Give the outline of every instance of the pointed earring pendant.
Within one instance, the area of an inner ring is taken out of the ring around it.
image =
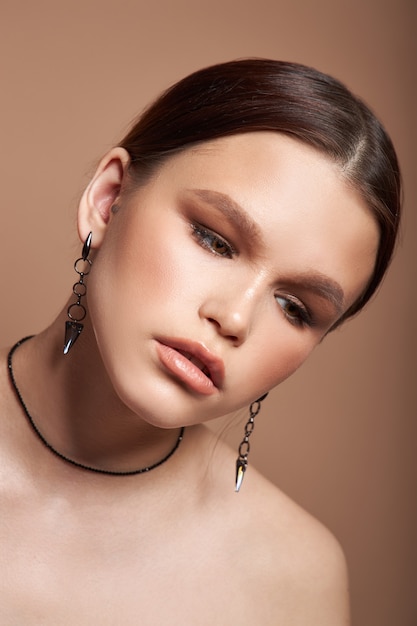
[[[247,464],[245,464],[242,460],[238,458],[236,462],[236,477],[235,492],[239,492],[244,477],[244,473],[246,470]]]
[[[65,327],[65,336],[64,349],[63,351],[65,355],[67,354],[78,338],[81,333],[83,329],[83,324],[78,322],[72,321],[67,321]]]

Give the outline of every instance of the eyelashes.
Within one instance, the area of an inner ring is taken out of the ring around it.
[[[231,258],[235,255],[236,252],[232,245],[223,238],[211,230],[198,224],[193,224],[191,225],[194,237],[200,245],[214,254],[222,257]]]
[[[237,253],[236,249],[228,241],[212,230],[200,224],[195,223],[191,225],[193,237],[200,246],[206,249],[211,253],[217,256],[232,259]],[[287,295],[276,295],[275,299],[282,311],[286,319],[294,326],[301,328],[314,326],[314,320],[308,308],[299,300],[293,296]]]
[[[310,327],[314,326],[314,322],[312,316],[306,306],[299,300],[289,296],[276,295],[275,298],[282,310],[285,316],[291,324],[301,327],[307,326]]]

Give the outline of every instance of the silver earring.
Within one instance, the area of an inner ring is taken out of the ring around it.
[[[90,232],[85,241],[82,250],[81,257],[76,260],[74,264],[74,269],[79,276],[79,280],[73,285],[73,292],[77,299],[74,303],[70,304],[67,310],[67,315],[70,321],[66,321],[65,330],[64,354],[66,355],[75,343],[82,331],[84,326],[81,322],[86,316],[86,309],[80,300],[86,295],[87,288],[84,279],[89,273],[91,268],[92,262],[88,257],[90,252],[92,237],[92,232]]]
[[[240,444],[238,451],[238,457],[236,461],[236,477],[235,492],[239,492],[248,464],[248,457],[250,449],[250,445],[249,438],[253,431],[255,423],[254,420],[261,408],[261,402],[267,397],[268,393],[266,393],[252,403],[249,408],[250,416],[245,426],[245,432],[244,437]]]

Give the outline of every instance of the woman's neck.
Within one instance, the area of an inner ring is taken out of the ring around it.
[[[79,463],[111,471],[124,472],[149,467],[161,460],[173,449],[179,439],[180,429],[169,430],[157,428],[144,421],[121,402],[114,390],[103,365],[92,331],[87,326],[69,355],[63,355],[63,333],[65,314],[61,313],[55,322],[43,332],[18,348],[13,356],[13,370],[16,382],[28,411],[34,422],[46,441],[61,454]]]

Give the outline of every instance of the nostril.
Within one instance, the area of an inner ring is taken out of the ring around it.
[[[221,332],[222,327],[218,320],[214,319],[216,318],[208,317],[207,320],[210,324],[213,324],[216,328],[218,332]]]
[[[241,302],[241,297],[238,302],[229,301],[224,295],[209,298],[203,303],[199,309],[199,317],[210,324],[217,333],[235,345],[239,345],[246,339],[250,326],[250,307],[244,306],[246,302]]]
[[[212,318],[208,318],[207,321],[214,324],[216,326],[217,332],[225,338],[232,342],[232,343],[237,345],[241,343],[242,340],[236,335],[229,332],[227,332],[227,329],[222,327],[222,325],[216,320]]]

